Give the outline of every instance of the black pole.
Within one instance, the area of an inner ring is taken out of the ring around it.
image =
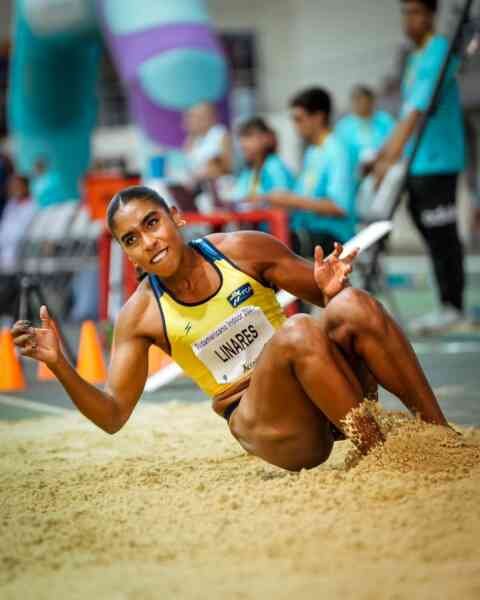
[[[404,180],[398,191],[387,218],[391,220],[394,216],[402,200],[406,185],[406,181],[421,144],[425,131],[430,119],[435,113],[441,98],[442,90],[451,62],[455,54],[459,51],[464,25],[468,22],[471,9],[474,0],[466,0],[465,4],[458,22],[458,24],[450,43],[448,51],[434,89],[429,105],[423,114],[419,124],[415,141],[411,154],[407,161]],[[366,290],[371,290],[377,267],[378,259],[383,246],[380,241],[373,249],[372,260],[367,273],[365,284]]]

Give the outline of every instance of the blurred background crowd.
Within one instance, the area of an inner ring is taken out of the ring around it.
[[[332,0],[241,0],[178,0],[174,3],[143,0],[132,4],[105,0],[8,0],[0,5],[0,313],[12,319],[18,306],[21,274],[38,275],[50,302],[61,318],[78,322],[100,316],[101,288],[119,284],[111,268],[106,274],[98,266],[106,202],[118,189],[141,180],[159,190],[168,202],[191,214],[245,213],[278,210],[288,215],[289,242],[295,251],[310,258],[317,243],[330,253],[335,241],[347,242],[368,219],[369,198],[387,177],[390,169],[408,156],[421,117],[426,110],[448,50],[448,35],[453,33],[463,1],[400,0],[337,3]],[[478,148],[480,136],[480,56],[477,52],[469,61],[453,60],[437,108],[407,179],[405,207],[395,216],[395,229],[388,245],[394,253],[412,256],[428,254],[439,299],[435,310],[410,323],[411,327],[434,331],[465,320],[465,251],[475,254],[480,237],[480,188]],[[191,238],[213,229],[207,222],[190,227]],[[249,226],[269,231],[269,222],[256,219]],[[232,215],[229,230],[239,227]]]

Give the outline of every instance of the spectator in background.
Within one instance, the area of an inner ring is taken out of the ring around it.
[[[326,255],[334,250],[334,242],[345,242],[354,235],[355,223],[353,179],[347,151],[343,143],[331,129],[332,102],[328,92],[320,88],[309,88],[295,96],[290,103],[292,118],[297,132],[308,146],[304,155],[303,166],[294,186],[293,192],[276,191],[266,195],[270,205],[284,207],[292,210],[291,225],[294,236],[294,249],[298,253],[311,258],[316,245],[321,245]]]
[[[376,98],[372,89],[362,85],[358,85],[353,89],[351,97],[351,113],[346,115],[337,122],[334,132],[341,138],[348,150],[352,168],[358,184],[362,171],[362,165],[371,162],[392,132],[396,122],[389,113],[376,109]]]
[[[4,208],[7,202],[8,196],[8,182],[9,178],[13,171],[12,163],[6,153],[0,152],[0,219],[1,219]]]
[[[275,133],[267,123],[260,117],[254,117],[243,123],[240,127],[238,133],[242,152],[247,165],[240,173],[235,183],[233,197],[239,209],[251,207],[253,197],[267,194],[273,191],[284,190],[289,190],[293,187],[294,179],[289,169],[277,153],[277,138]]]
[[[429,121],[407,180],[410,214],[430,253],[439,290],[441,305],[439,309],[414,321],[411,325],[412,332],[432,333],[443,330],[463,320],[464,300],[464,274],[463,251],[457,228],[456,192],[458,176],[465,166],[465,146],[463,118],[458,84],[456,80],[457,61],[448,72],[436,111]],[[380,182],[390,167],[404,155],[409,155],[412,151],[416,129],[429,105],[449,47],[448,39],[435,33],[435,20],[437,9],[437,0],[401,0],[404,32],[415,46],[408,59],[402,85],[402,102],[401,119],[385,146],[381,149],[374,167],[375,178]]]
[[[232,171],[232,156],[230,136],[225,126],[219,122],[214,105],[206,102],[193,107],[185,113],[184,122],[187,137],[184,149],[193,186],[205,180],[216,179]]]
[[[39,158],[36,162],[34,168],[34,177],[32,185],[32,197],[38,209],[43,209],[52,205],[59,204],[68,200],[64,187],[60,173],[49,166],[48,162],[43,158]]]
[[[20,267],[19,262],[19,246],[35,212],[35,207],[30,197],[28,179],[14,173],[8,180],[8,198],[0,224],[0,315],[9,315],[14,316],[15,306],[19,290],[18,272]]]

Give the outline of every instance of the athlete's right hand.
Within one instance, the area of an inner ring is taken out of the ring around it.
[[[23,355],[45,363],[49,366],[53,365],[57,362],[60,355],[60,346],[57,332],[53,321],[50,317],[46,306],[42,306],[40,309],[41,328],[35,328],[30,321],[17,321],[12,328],[12,334],[15,344]]]

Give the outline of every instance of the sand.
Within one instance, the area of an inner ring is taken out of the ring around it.
[[[337,444],[329,462],[314,470],[288,473],[246,455],[230,436],[223,420],[214,415],[206,404],[184,405],[174,403],[162,406],[142,406],[121,433],[109,437],[77,415],[0,426],[0,596],[2,600],[83,599],[132,600],[165,599],[324,599],[387,600],[408,599],[472,600],[480,598],[480,430],[463,430],[463,437],[420,423],[382,416],[382,429],[389,432],[386,445],[359,460],[348,441]]]

